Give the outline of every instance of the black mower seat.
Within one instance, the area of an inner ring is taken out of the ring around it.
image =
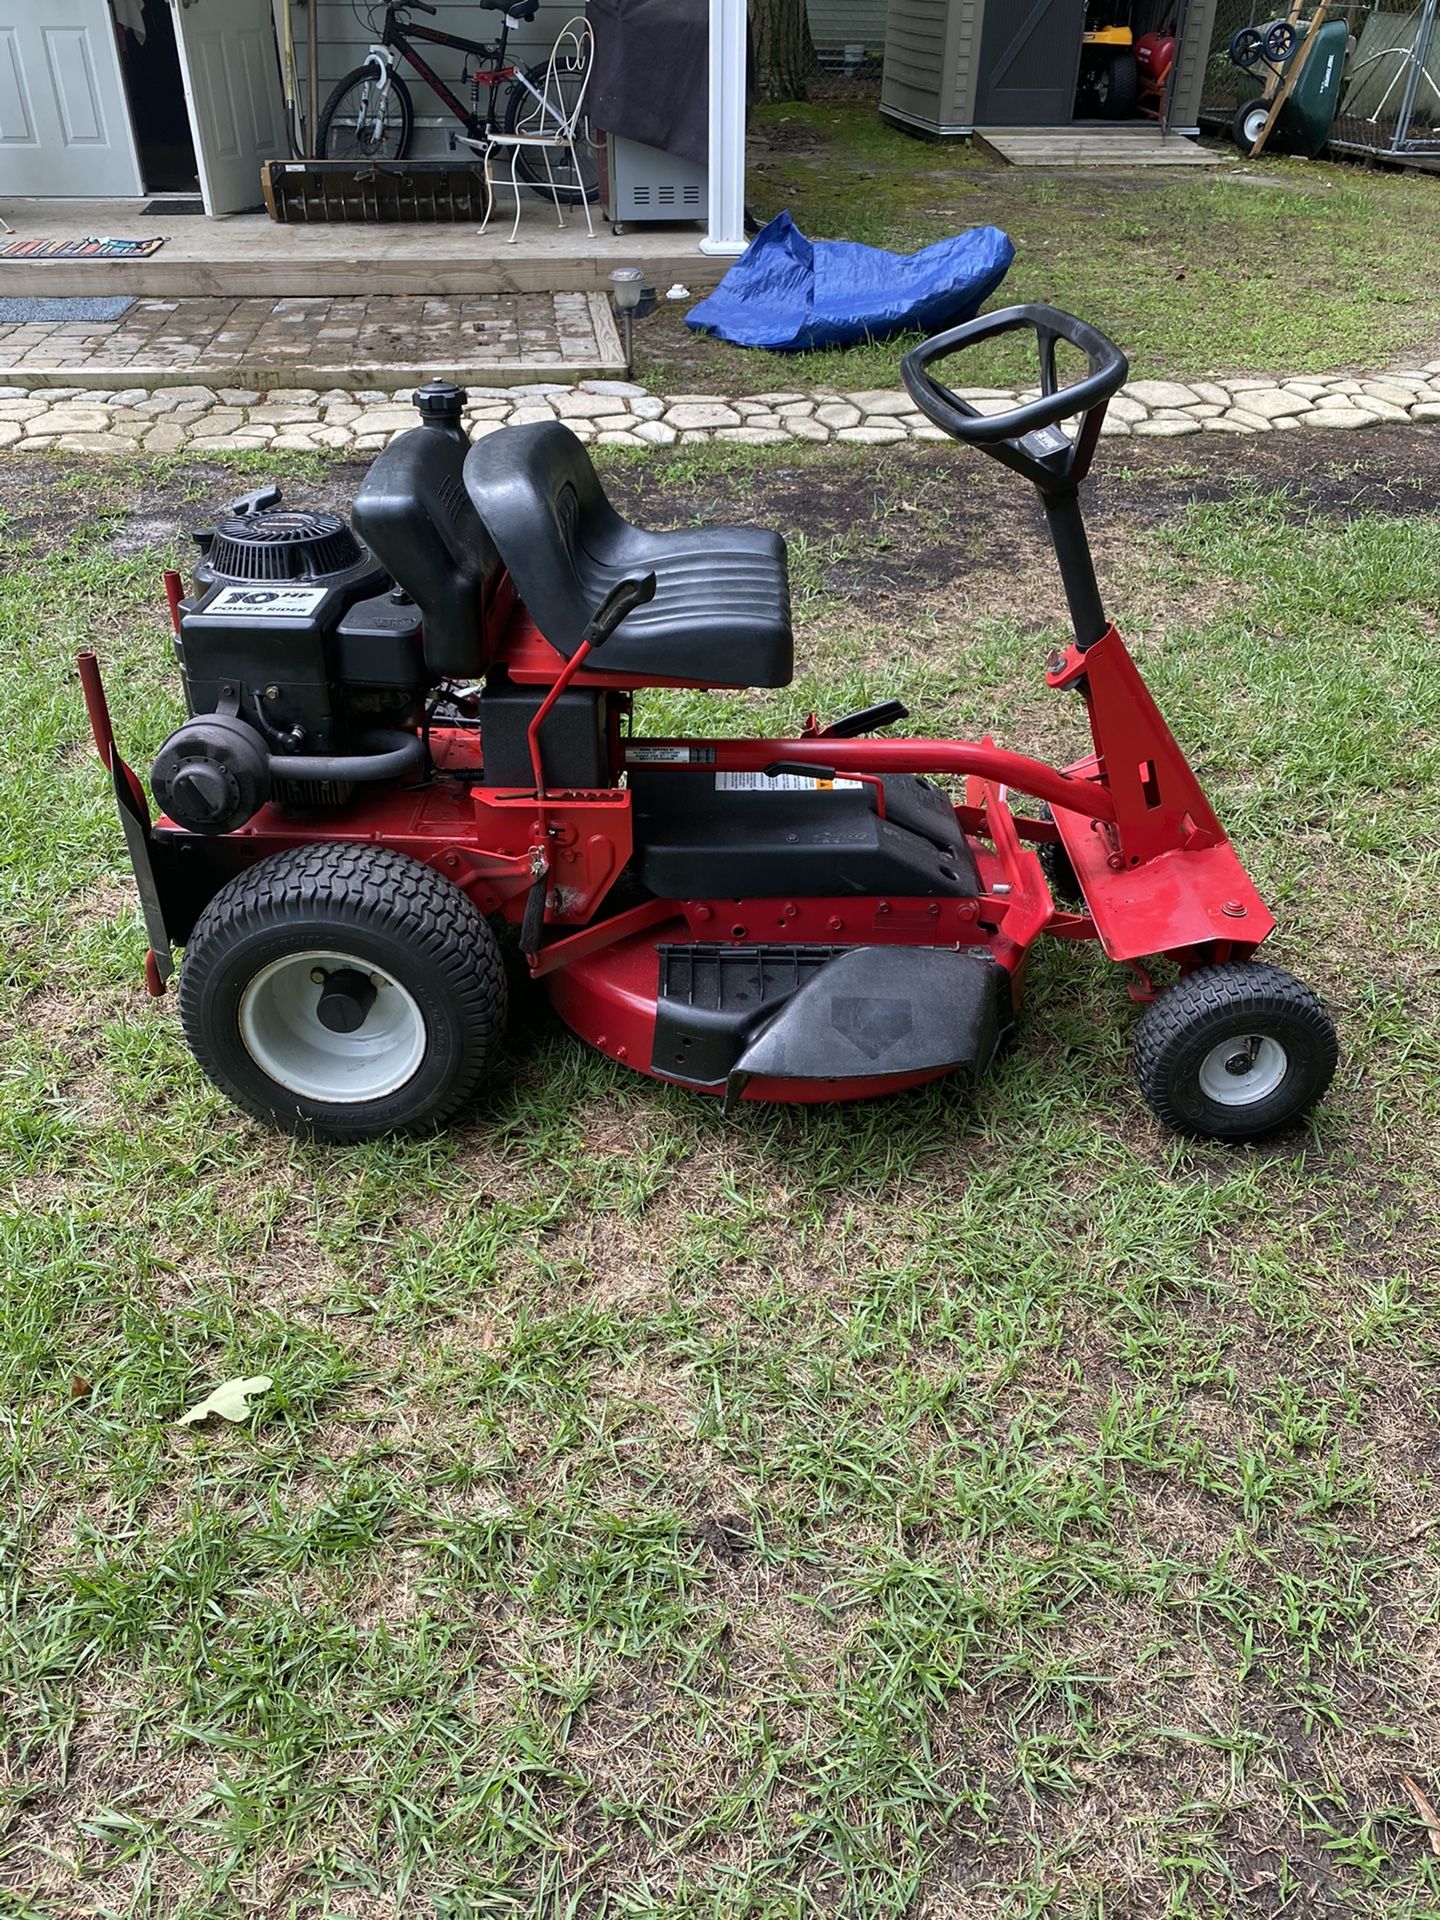
[[[465,489],[530,615],[548,642],[567,659],[575,651],[590,616],[612,587],[625,576],[655,572],[656,597],[627,616],[595,664],[610,672],[727,686],[785,686],[793,675],[793,648],[785,549],[779,534],[754,528],[691,529],[654,533],[634,528],[611,507],[583,444],[559,421],[504,428],[475,443],[464,464]]]

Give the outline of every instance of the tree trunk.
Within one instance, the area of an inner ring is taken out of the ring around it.
[[[760,103],[805,99],[806,80],[813,61],[813,45],[809,31],[806,0],[749,0],[755,63],[755,96]]]

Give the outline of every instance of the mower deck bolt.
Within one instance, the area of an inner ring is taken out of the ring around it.
[[[1245,917],[1247,910],[1243,903],[1232,899],[1223,903],[1222,912],[1228,917],[1236,918]]]
[[[281,691],[277,685],[271,684],[263,689],[263,696],[266,700],[271,701],[277,700]]]

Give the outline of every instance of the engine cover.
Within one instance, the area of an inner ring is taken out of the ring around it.
[[[339,516],[325,509],[285,507],[274,486],[236,501],[228,514],[197,536],[202,550],[193,595],[182,604],[177,648],[190,715],[232,713],[253,728],[274,754],[344,755],[365,733],[415,724],[426,683],[419,614],[405,596],[393,593],[389,576]]]

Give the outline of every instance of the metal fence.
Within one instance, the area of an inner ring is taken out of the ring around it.
[[[878,99],[882,77],[887,0],[806,0],[811,53],[805,80],[807,97],[813,101]]]
[[[1328,143],[1333,149],[1391,161],[1440,157],[1440,0],[1345,0],[1329,9],[1327,17],[1345,20],[1351,36],[1340,103]],[[1201,110],[1201,123],[1212,129],[1227,128],[1237,109],[1259,92],[1264,73],[1246,73],[1230,61],[1228,50],[1235,33],[1244,26],[1265,25],[1284,14],[1263,11],[1250,0],[1219,0]]]
[[[1437,24],[1437,0],[1407,7],[1392,4],[1372,10],[1360,24],[1354,49],[1348,59],[1340,108],[1330,136],[1331,147],[1385,158],[1440,157],[1440,28]]]

